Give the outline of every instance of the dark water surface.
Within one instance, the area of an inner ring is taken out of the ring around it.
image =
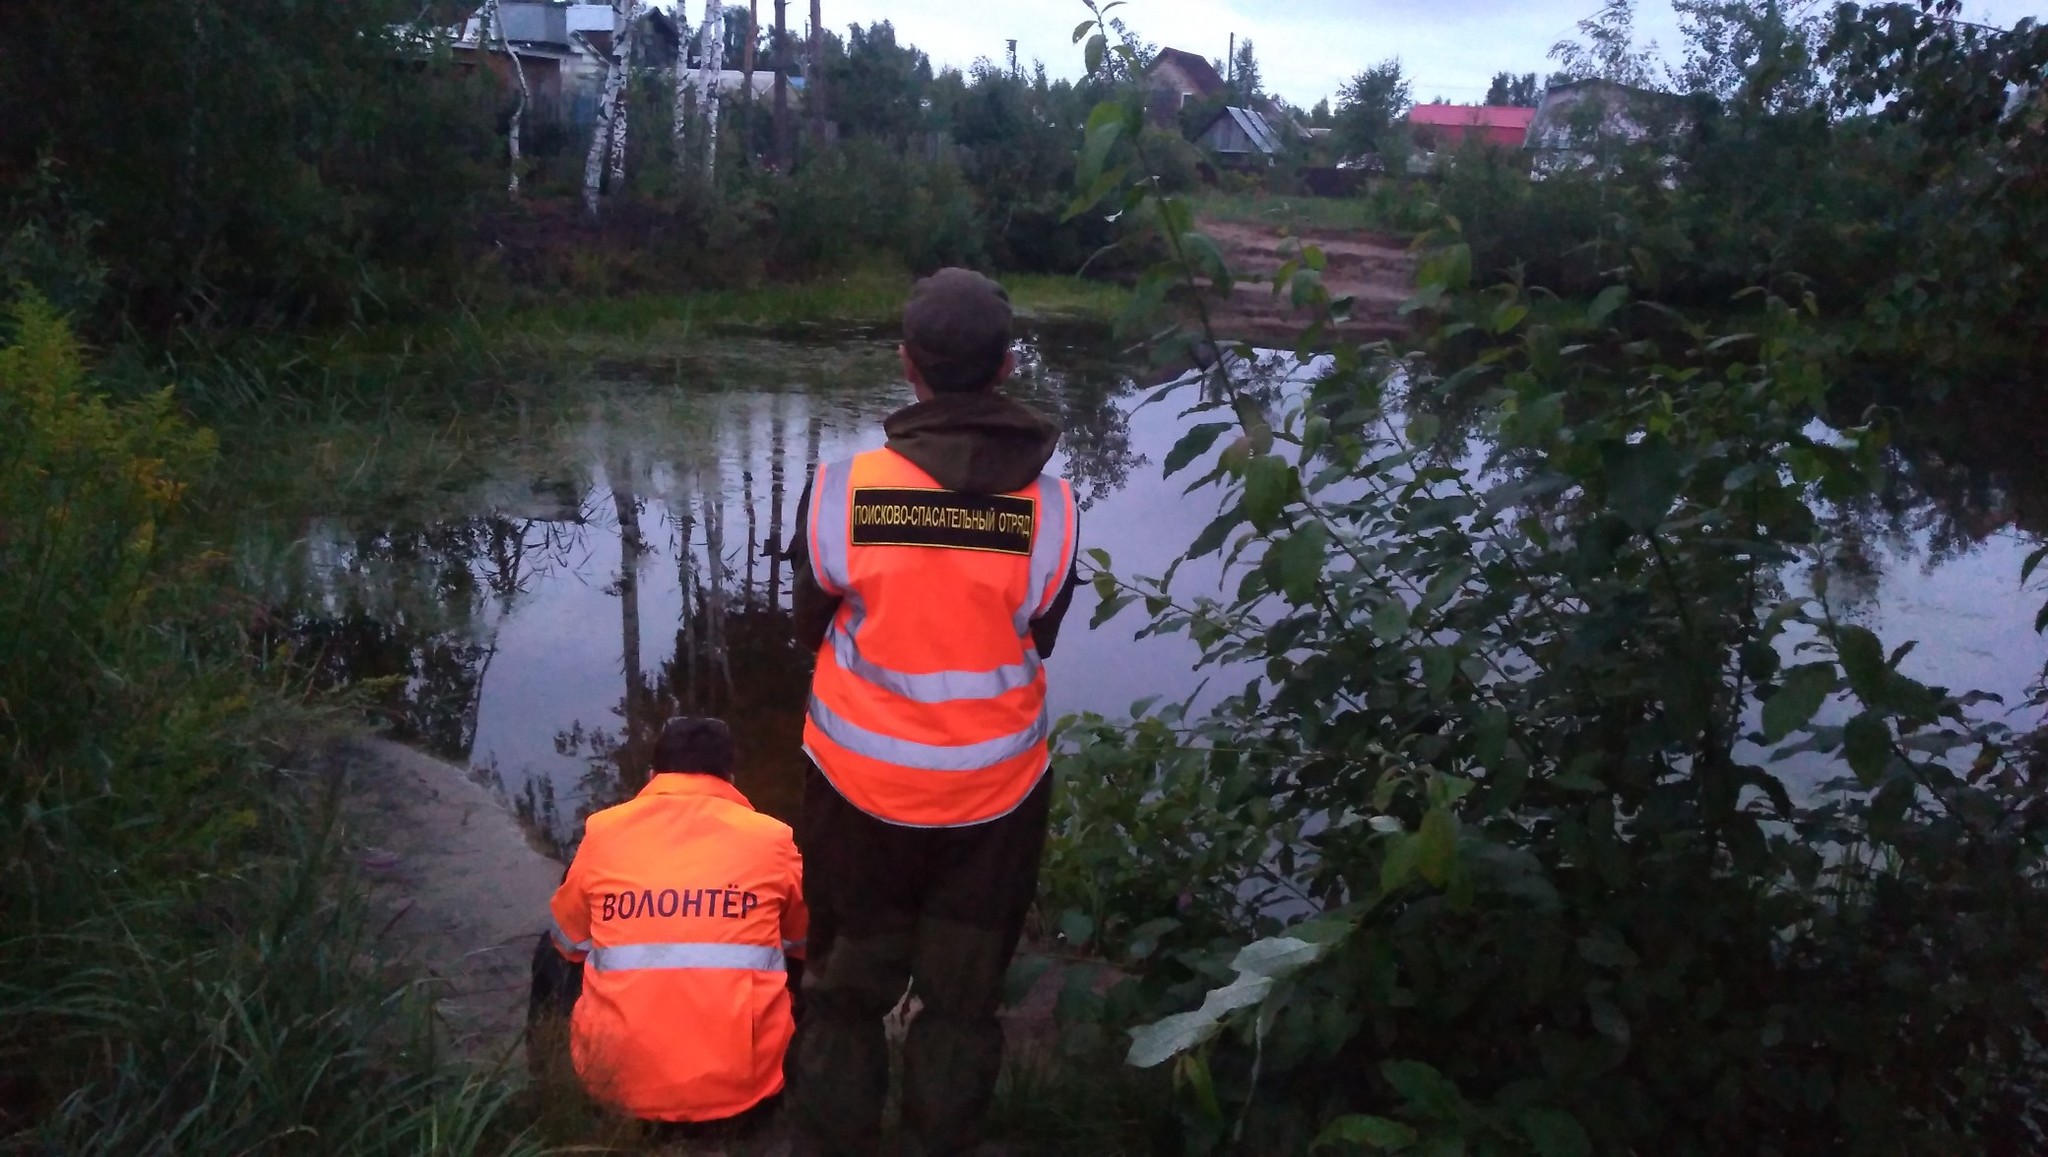
[[[489,775],[555,840],[572,841],[586,812],[615,801],[638,774],[659,723],[673,713],[718,713],[732,722],[741,747],[740,786],[762,808],[789,817],[798,802],[804,760],[797,745],[809,662],[791,640],[788,563],[779,558],[810,463],[880,445],[880,419],[910,399],[886,339],[851,338],[832,342],[721,341],[713,354],[663,367],[612,365],[551,391],[552,407],[468,419],[469,461],[459,474],[421,486],[419,467],[439,452],[434,430],[349,445],[363,459],[348,492],[258,494],[236,527],[236,557],[293,642],[312,647],[329,679],[374,680],[401,736]],[[2012,484],[1933,454],[1902,458],[1884,498],[1835,514],[1853,547],[1834,562],[1831,596],[1890,645],[1919,639],[1906,671],[1932,683],[1992,691],[2017,704],[2048,656],[2032,625],[2042,594],[2022,590],[2020,567],[2038,536]],[[1015,393],[1059,418],[1068,432],[1055,466],[1073,478],[1083,503],[1082,545],[1110,550],[1120,572],[1160,574],[1217,511],[1214,495],[1182,495],[1188,475],[1165,481],[1159,465],[1184,424],[1175,405],[1147,405],[1129,367],[1085,344],[1044,337],[1030,342]],[[1133,642],[1134,616],[1089,630],[1095,599],[1084,586],[1049,668],[1054,710],[1122,714],[1141,697],[1193,695],[1206,679],[1183,635]],[[1215,561],[1183,569],[1180,586],[1216,585]]]

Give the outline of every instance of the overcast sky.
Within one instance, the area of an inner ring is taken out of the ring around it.
[[[1215,59],[1225,56],[1231,34],[1254,39],[1266,87],[1304,109],[1335,92],[1346,79],[1383,58],[1400,57],[1420,101],[1477,102],[1496,71],[1546,72],[1548,47],[1573,33],[1575,23],[1598,8],[1601,0],[1182,0],[1132,0],[1118,12],[1145,40]],[[1073,77],[1081,71],[1081,51],[1070,42],[1072,28],[1088,15],[1079,0],[821,0],[824,24],[842,33],[848,24],[889,20],[902,40],[926,50],[937,66],[965,66],[981,55],[1000,61],[1008,38],[1018,39],[1021,60],[1041,59],[1055,76]],[[1654,39],[1672,61],[1681,57],[1683,42],[1668,0],[1640,0],[1638,38]],[[2006,26],[2045,9],[2039,0],[1968,0],[1968,18]],[[789,0],[789,19],[798,26],[809,19],[806,0]],[[688,0],[691,17],[700,16],[703,0]],[[771,18],[772,2],[761,0],[763,22]]]

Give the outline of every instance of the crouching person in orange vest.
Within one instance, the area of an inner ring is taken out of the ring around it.
[[[1000,1067],[1004,1039],[997,1015],[1007,969],[1035,891],[1051,796],[1044,660],[1051,652],[1074,586],[1078,512],[1068,482],[1044,472],[1060,436],[1057,425],[996,390],[1014,369],[1011,308],[1002,287],[976,273],[952,268],[919,283],[904,313],[902,359],[918,401],[886,419],[887,446],[818,467],[807,489],[793,550],[798,640],[817,655],[803,739],[812,764],[799,825],[813,924],[803,1015],[791,1056],[791,1107],[807,1149],[866,1154],[876,1150],[889,1065],[882,1020],[909,986],[921,1004],[904,1045],[902,1116],[916,1153],[953,1155],[975,1146]]]
[[[785,1053],[793,1032],[791,978],[803,957],[808,915],[801,894],[801,863],[789,826],[757,812],[732,784],[733,740],[725,724],[714,718],[670,720],[656,744],[651,781],[633,800],[589,816],[582,843],[551,905],[553,949],[583,973],[570,1016],[570,1050],[576,1074],[593,1098],[627,1115],[688,1134],[747,1132],[763,1123],[781,1097]],[[565,986],[544,979],[536,962],[535,1003]]]

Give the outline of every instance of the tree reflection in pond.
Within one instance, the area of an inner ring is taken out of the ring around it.
[[[793,816],[802,787],[801,714],[810,661],[792,642],[786,543],[810,464],[880,444],[880,420],[907,399],[888,341],[733,348],[629,383],[593,380],[553,389],[548,409],[490,418],[474,441],[492,448],[481,477],[427,502],[413,486],[346,505],[317,493],[292,508],[245,515],[237,530],[237,561],[273,607],[265,642],[295,648],[321,685],[368,684],[398,735],[493,777],[546,837],[565,848],[577,840],[582,817],[643,783],[653,734],[674,713],[714,713],[729,719],[740,745],[739,786],[770,813]],[[2002,690],[2011,702],[2040,671],[2043,649],[2028,631],[2039,600],[2022,597],[2017,562],[2046,510],[2039,468],[2016,469],[2024,442],[1989,445],[1984,424],[1901,425],[1891,488],[1877,505],[1825,514],[1857,521],[1863,558],[1840,557],[1835,594],[1889,621],[1884,636],[1922,640],[1910,662],[1932,681]],[[1086,545],[1112,548],[1119,562],[1159,574],[1212,515],[1156,467],[1187,425],[1180,398],[1140,409],[1140,388],[1111,352],[1043,341],[1026,347],[1015,392],[1063,423],[1062,466],[1087,504]],[[1054,662],[1054,709],[1118,712],[1145,695],[1188,696],[1215,672],[1195,671],[1182,636],[1132,641],[1129,629],[1085,630],[1094,594],[1082,591]],[[1436,415],[1461,469],[1524,470],[1531,464],[1489,460],[1482,413]],[[1181,569],[1189,587],[1217,581],[1213,558]],[[1535,494],[1524,513],[1537,519],[1564,496]]]
[[[677,372],[673,388],[651,369],[632,383],[590,381],[553,400],[547,418],[511,414],[475,440],[504,449],[481,481],[432,510],[402,487],[347,508],[278,510],[238,527],[242,565],[273,606],[269,642],[294,647],[322,686],[353,684],[380,703],[394,733],[492,778],[541,835],[565,851],[578,838],[582,818],[644,784],[653,738],[670,715],[717,714],[731,722],[740,747],[739,786],[771,814],[794,815],[805,770],[799,740],[810,658],[794,646],[786,549],[802,484],[815,461],[879,445],[881,419],[909,399],[886,341],[833,346],[776,346],[782,356],[737,363],[729,353]],[[1145,459],[1134,447],[1125,404],[1134,387],[1113,358],[1076,343],[1025,343],[1015,393],[1062,422],[1067,473],[1090,505],[1119,493]]]

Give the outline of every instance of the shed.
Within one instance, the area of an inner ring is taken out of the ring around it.
[[[1270,158],[1282,149],[1281,138],[1263,116],[1254,110],[1232,106],[1222,110],[1198,136],[1198,143],[1226,161],[1249,161],[1259,158]]]

